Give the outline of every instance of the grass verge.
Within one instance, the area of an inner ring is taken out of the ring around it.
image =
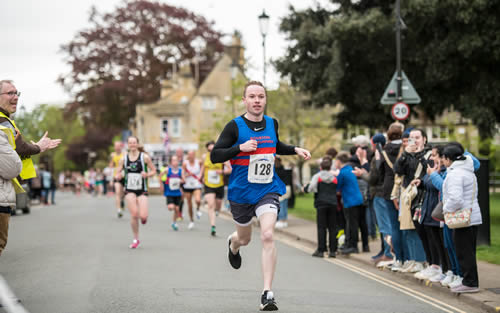
[[[477,251],[477,255],[478,259],[484,261],[500,265],[500,193],[495,194],[490,194],[490,216],[491,246],[478,246]]]

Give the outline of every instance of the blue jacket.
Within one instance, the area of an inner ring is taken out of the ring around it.
[[[363,197],[360,191],[358,183],[356,176],[352,173],[353,169],[350,165],[346,165],[341,169],[337,179],[338,183],[337,188],[338,191],[341,191],[343,203],[343,208],[348,208],[361,205],[363,204]]]
[[[440,223],[432,218],[432,212],[438,203],[440,199],[440,190],[433,183],[432,174],[428,175],[426,174],[422,180],[423,185],[425,189],[424,198],[422,205],[422,219],[421,223],[426,226],[439,227]],[[446,168],[443,167],[439,172],[433,173],[438,176],[442,173],[446,174]]]

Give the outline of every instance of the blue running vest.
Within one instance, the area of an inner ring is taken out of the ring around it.
[[[179,197],[183,194],[181,194],[180,185],[180,181],[182,177],[182,170],[183,169],[179,168],[177,173],[173,174],[172,168],[168,167],[167,178],[165,182],[164,183],[164,196],[175,196]],[[170,189],[171,181],[171,179],[177,179],[179,183],[175,185],[177,189],[174,190]]]
[[[241,151],[236,157],[231,159],[232,171],[229,179],[228,194],[228,200],[242,204],[255,204],[267,194],[272,193],[276,193],[282,195],[286,193],[286,186],[277,175],[273,167],[273,174],[271,183],[253,183],[249,182],[249,170],[256,175],[269,173],[270,168],[266,168],[265,164],[261,164],[263,167],[249,168],[251,154],[254,158],[258,158],[258,155],[271,155],[276,156],[276,152],[277,138],[273,118],[264,115],[265,123],[265,130],[257,132],[252,130],[248,127],[243,118],[240,116],[234,119],[238,128],[238,137],[237,142],[232,146],[237,146],[251,139],[257,140],[258,144],[256,151],[246,153]]]

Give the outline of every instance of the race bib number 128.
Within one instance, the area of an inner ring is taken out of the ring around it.
[[[258,154],[254,155],[250,155],[250,158],[248,172],[248,182],[253,183],[264,184],[271,183],[274,175],[274,164],[275,158],[273,154]]]

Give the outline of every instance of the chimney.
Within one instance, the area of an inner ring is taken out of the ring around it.
[[[245,63],[244,56],[244,48],[241,43],[241,33],[237,31],[235,31],[232,36],[232,38],[231,45],[225,47],[225,53],[230,56],[232,62],[236,62],[242,69]]]

